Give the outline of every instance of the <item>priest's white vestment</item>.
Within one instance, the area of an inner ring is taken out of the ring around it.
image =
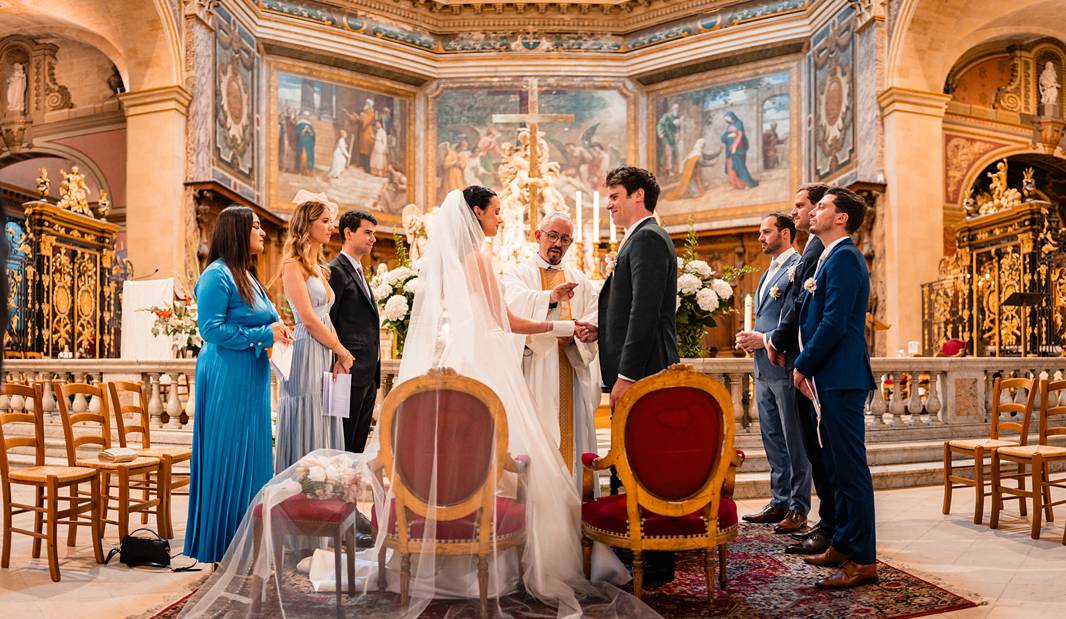
[[[542,426],[553,444],[561,444],[560,407],[561,395],[566,393],[566,386],[560,387],[561,354],[571,367],[573,438],[571,458],[576,484],[581,489],[581,454],[597,452],[594,413],[601,400],[601,386],[596,343],[581,343],[575,339],[560,347],[560,339],[548,333],[516,337],[516,354],[522,354],[523,370],[532,394]],[[503,278],[507,303],[514,314],[538,321],[573,319],[596,324],[598,292],[583,271],[564,264],[551,265],[537,255],[508,269]],[[565,281],[578,284],[571,299],[550,307],[551,288]]]

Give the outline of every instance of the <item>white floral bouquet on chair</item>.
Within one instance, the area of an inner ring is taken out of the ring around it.
[[[302,494],[309,499],[321,500],[334,499],[354,503],[363,484],[362,474],[357,468],[356,462],[346,453],[330,455],[312,453],[304,457],[295,465],[296,479],[300,485]]]

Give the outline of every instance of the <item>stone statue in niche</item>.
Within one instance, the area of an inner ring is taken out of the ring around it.
[[[1038,84],[1039,88],[1042,114],[1046,116],[1057,116],[1059,112],[1059,96],[1060,84],[1058,74],[1053,62],[1048,59],[1040,75]]]
[[[25,114],[26,102],[27,77],[25,64],[15,63],[12,66],[12,71],[6,82],[6,111],[11,114]]]

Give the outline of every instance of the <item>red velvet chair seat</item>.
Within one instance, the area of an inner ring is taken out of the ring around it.
[[[328,499],[322,500],[310,499],[302,495],[295,495],[283,501],[276,506],[275,510],[281,509],[290,521],[304,521],[330,523],[339,523],[349,516],[355,508],[354,504],[335,499]],[[253,518],[262,518],[263,504],[257,504],[253,509]]]
[[[525,527],[525,510],[523,505],[511,499],[496,496],[496,537],[500,538],[522,532]],[[464,541],[476,539],[477,531],[478,514],[474,512],[459,520],[436,522],[435,539],[446,541]],[[410,534],[413,538],[421,539],[425,533],[425,519],[408,510],[408,522],[410,526]],[[397,526],[395,508],[395,498],[390,502],[389,535],[397,536]],[[376,508],[371,515],[372,527],[378,528]]]
[[[629,525],[625,493],[601,498],[582,504],[582,522],[604,533],[624,537],[629,537]],[[643,536],[647,538],[665,538],[702,536],[706,534],[707,526],[700,512],[693,513],[680,517],[669,517],[643,510]],[[731,498],[721,497],[718,515],[718,527],[721,531],[737,525],[737,510],[735,502]]]

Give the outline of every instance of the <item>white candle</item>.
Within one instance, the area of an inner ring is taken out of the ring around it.
[[[613,214],[611,214],[610,217],[609,242],[613,244],[617,242],[617,228],[613,219]]]
[[[575,198],[576,202],[575,210],[576,212],[576,228],[574,236],[575,240],[579,242],[583,240],[583,234],[582,230],[583,220],[582,193],[578,191]]]
[[[600,205],[600,196],[598,191],[593,191],[593,197],[592,226],[592,242],[595,244],[599,242],[600,236],[600,215],[599,211]]]
[[[747,333],[753,330],[753,317],[754,313],[753,302],[753,298],[751,294],[746,294],[744,301],[744,329]]]

